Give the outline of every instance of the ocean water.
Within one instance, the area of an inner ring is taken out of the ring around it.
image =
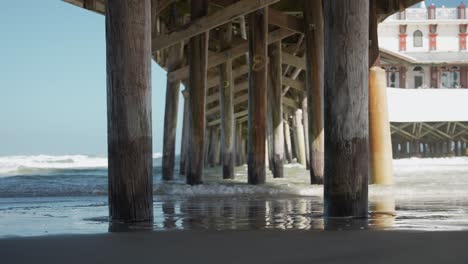
[[[345,229],[426,230],[468,230],[468,157],[429,159],[403,159],[394,161],[395,186],[369,186],[369,219],[324,221],[322,213],[323,199],[323,186],[311,186],[306,169],[298,164],[285,165],[285,179],[273,179],[271,173],[267,175],[267,184],[263,186],[252,186],[247,184],[247,166],[236,167],[236,180],[221,180],[221,168],[206,168],[203,186],[187,186],[183,177],[177,176],[172,183],[161,182],[160,154],[154,154],[154,229],[158,231],[173,230],[199,230],[304,229],[308,230]],[[69,234],[100,233],[108,231],[107,176],[107,157],[82,155],[54,156],[41,155],[0,157],[0,237],[21,236],[33,236],[51,234]]]

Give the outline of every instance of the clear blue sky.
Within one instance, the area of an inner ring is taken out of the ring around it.
[[[105,54],[105,31],[104,16],[99,15],[73,6],[58,0],[16,0],[3,2],[0,11],[0,155],[35,154],[106,154],[106,77]],[[162,131],[164,115],[166,73],[154,62],[152,69],[153,105],[153,137],[154,152],[160,152],[162,148]]]
[[[58,0],[15,0],[3,2],[0,11],[0,155],[35,154],[106,154],[106,99],[105,38],[104,17],[70,5]],[[162,148],[162,130],[164,114],[165,84],[165,72],[153,62],[153,138],[154,152],[160,152]],[[429,4],[433,2],[438,5],[457,6],[461,0],[441,0],[439,1],[425,1]],[[179,129],[181,115],[179,114]]]

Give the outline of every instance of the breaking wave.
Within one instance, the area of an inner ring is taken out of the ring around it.
[[[33,156],[8,156],[0,157],[0,177],[20,175],[43,174],[54,170],[73,169],[107,168],[107,157],[103,156],[77,155],[64,155],[60,156],[44,155],[35,155]],[[153,159],[159,159],[162,155],[159,153],[153,153]]]

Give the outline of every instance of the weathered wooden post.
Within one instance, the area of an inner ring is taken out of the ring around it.
[[[220,162],[221,160],[221,140],[220,129],[215,129],[214,132],[214,140],[215,144],[214,151],[214,165],[217,166],[221,164]]]
[[[309,115],[308,110],[307,97],[303,97],[301,101],[302,117],[303,130],[304,138],[305,159],[306,170],[310,170],[309,155]]]
[[[162,171],[162,176],[163,180],[172,180],[174,176],[175,146],[178,110],[179,96],[180,80],[173,81],[169,78],[167,78],[165,111],[163,140]],[[181,67],[183,59],[183,43],[178,43],[168,48],[168,53],[167,70],[168,74]],[[178,25],[177,20],[180,20],[177,16],[177,10],[175,9],[175,5],[173,2],[168,25],[168,30],[173,30]]]
[[[249,142],[248,155],[248,182],[251,184],[261,184],[265,183],[265,144],[266,134],[267,80],[267,51],[268,11],[264,8],[255,11],[248,15],[249,29],[249,35],[248,39],[249,45],[249,68],[250,72],[249,77],[249,98],[248,102],[249,106],[248,137]]]
[[[305,166],[306,164],[306,152],[305,147],[304,130],[302,122],[302,111],[301,109],[297,109],[295,113],[295,130],[297,149],[297,153],[298,163],[299,163]]]
[[[119,231],[112,228],[113,224],[139,223],[151,225],[153,218],[152,171],[152,136],[151,113],[151,15],[150,0],[117,0],[106,3],[106,34],[107,56],[107,101],[108,147],[109,210],[110,230]]]
[[[209,126],[211,127],[208,127],[206,133],[205,131],[204,148],[204,165],[205,167],[209,165],[210,165],[210,161],[212,150],[211,152],[213,141],[212,143],[213,130],[213,126]]]
[[[284,136],[285,140],[284,145],[285,143],[286,157],[288,163],[292,163],[293,158],[292,153],[292,147],[290,129],[289,122],[287,114],[284,114],[283,124],[284,126]]]
[[[388,185],[393,184],[393,162],[390,125],[388,114],[387,97],[386,93],[387,89],[386,84],[386,71],[379,67],[371,67],[369,75],[369,137],[370,163],[371,183],[376,184]]]
[[[294,112],[294,116],[291,116],[292,121],[291,124],[291,144],[292,158],[293,160],[296,159],[296,162],[299,162],[299,155],[300,155],[298,151],[299,147],[298,148],[298,143],[296,130],[297,128],[296,115]]]
[[[182,94],[184,98],[184,108],[182,126],[181,150],[180,157],[180,162],[179,171],[180,175],[185,175],[186,168],[187,150],[189,131],[189,117],[188,96],[188,91],[185,89],[182,93]]]
[[[268,73],[269,83],[268,100],[270,101],[269,105],[271,105],[270,112],[273,130],[273,145],[272,143],[273,151],[272,170],[274,178],[283,178],[284,148],[284,133],[283,122],[282,89],[282,52],[281,41],[279,41],[270,45],[268,50],[269,58],[269,75]]]
[[[223,174],[223,179],[234,179],[234,134],[235,126],[233,94],[234,86],[234,82],[232,72],[232,60],[228,60],[223,64],[219,66],[220,82],[219,88],[220,96],[221,122],[221,144],[222,152]],[[221,52],[231,48],[232,40],[232,23],[230,22],[220,27],[220,44]]]
[[[414,153],[416,157],[421,157],[421,145],[419,140],[414,140],[413,142],[414,148],[415,153],[414,151]]]
[[[308,129],[309,158],[310,166],[310,175],[312,184],[319,184],[323,183],[324,157],[324,133],[323,108],[324,66],[324,22],[322,1],[312,0],[314,1],[304,1],[304,5],[303,9],[305,28],[306,58],[306,78],[308,113]]]
[[[325,103],[325,167],[324,190],[324,216],[329,217],[367,217],[368,211],[368,157],[368,52],[369,22],[369,0],[328,0],[324,1],[325,33],[325,85],[324,93]]]
[[[235,154],[236,152],[236,166],[239,166],[243,164],[242,151],[243,151],[242,146],[242,124],[241,122],[237,122],[236,127],[236,140],[235,144],[236,148]]]
[[[211,166],[209,167],[214,167],[215,165],[215,155],[214,151],[216,146],[215,145],[215,128],[216,127],[212,126],[210,128],[209,126],[209,131],[207,139],[209,141],[208,146],[209,147],[205,149],[205,154],[206,160],[205,164]]]
[[[188,147],[187,169],[186,174],[188,184],[195,185],[203,183],[204,155],[205,114],[205,99],[207,75],[208,36],[208,32],[190,38],[188,55],[189,67],[189,80],[188,84],[189,94],[189,115],[190,131]],[[192,20],[205,16],[208,10],[208,0],[190,1],[191,17]]]

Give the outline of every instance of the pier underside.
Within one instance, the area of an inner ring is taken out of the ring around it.
[[[234,164],[248,163],[249,184],[264,184],[266,170],[270,169],[276,178],[281,178],[283,162],[295,159],[310,170],[311,184],[324,184],[325,215],[337,217],[367,217],[367,186],[369,175],[369,124],[369,98],[369,67],[379,65],[377,24],[386,17],[420,1],[418,0],[326,0],[322,1],[250,0],[203,0],[197,1],[145,0],[112,1],[96,0],[64,0],[70,3],[106,16],[108,56],[108,103],[113,104],[108,113],[109,141],[112,147],[127,142],[135,143],[134,150],[148,150],[151,130],[133,132],[135,121],[128,118],[140,111],[146,116],[135,128],[151,128],[151,112],[146,112],[148,99],[136,97],[132,90],[136,88],[149,95],[152,87],[145,85],[149,75],[139,74],[147,69],[145,56],[132,58],[132,54],[151,56],[167,72],[166,103],[163,155],[163,179],[172,180],[174,171],[174,146],[177,115],[178,92],[180,84],[185,85],[184,134],[181,167],[190,185],[203,184],[203,166],[223,163],[223,178],[232,179]],[[142,210],[148,206],[150,189],[145,187],[141,175],[128,177],[129,187],[119,191],[129,196],[124,200],[138,201],[134,204],[114,204],[115,212]],[[126,170],[146,157],[142,152],[123,152],[109,151],[109,162]],[[117,182],[123,176],[111,172],[108,178]],[[112,69],[122,70],[123,74],[116,74]],[[152,93],[158,93],[162,87],[156,87]],[[142,5],[152,8],[150,13]],[[134,221],[139,219],[130,218],[122,220]],[[143,64],[133,67],[139,61]]]

